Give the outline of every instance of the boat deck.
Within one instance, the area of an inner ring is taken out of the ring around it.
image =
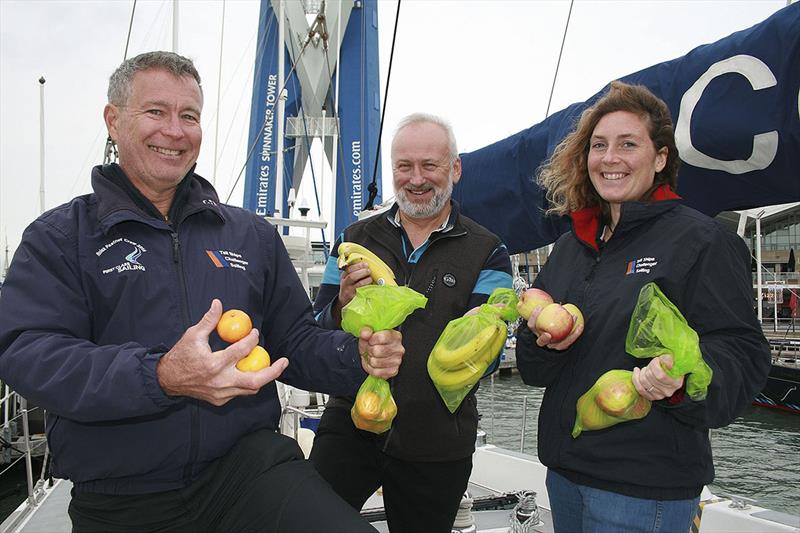
[[[65,480],[56,480],[52,488],[48,490],[44,498],[37,507],[35,512],[26,517],[21,517],[22,508],[16,510],[0,527],[0,531],[19,533],[71,533],[71,523],[67,512],[70,499],[71,482]],[[472,513],[477,531],[483,533],[506,533],[509,527],[510,510],[488,510]],[[538,533],[553,533],[549,511],[540,507],[541,523],[533,529]],[[382,511],[382,500],[377,494],[366,503],[364,511],[368,513]],[[467,491],[475,498],[496,494],[495,492],[471,483]],[[371,523],[380,533],[388,533],[389,529],[385,519]]]

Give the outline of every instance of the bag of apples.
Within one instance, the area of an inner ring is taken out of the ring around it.
[[[639,419],[647,415],[651,408],[651,402],[638,394],[632,381],[632,372],[627,370],[609,370],[600,377],[591,388],[578,399],[576,409],[576,419],[571,435],[576,439],[583,430],[597,430],[606,428],[622,422]]]
[[[383,285],[370,285],[356,289],[356,295],[342,310],[342,329],[358,338],[363,327],[368,327],[373,331],[391,330],[397,327],[414,311],[419,308],[424,308],[427,303],[427,297],[407,287]],[[392,396],[389,384],[386,380],[369,375],[360,387],[351,411],[351,418],[357,428],[379,434],[388,430],[397,412],[397,406]]]
[[[632,315],[626,339],[626,352],[638,358],[652,358],[664,354],[672,354],[673,364],[671,369],[664,368],[665,372],[674,379],[688,374],[686,381],[686,393],[694,401],[704,400],[714,371],[703,360],[698,336],[675,305],[667,298],[655,283],[651,282],[643,286]]]

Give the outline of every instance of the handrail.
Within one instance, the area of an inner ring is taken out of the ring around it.
[[[43,489],[45,477],[44,464],[41,476],[34,485],[34,476],[32,459],[34,451],[40,449],[40,445],[33,445],[30,431],[29,414],[40,409],[37,405],[28,410],[28,400],[18,393],[13,391],[7,383],[1,383],[5,388],[5,393],[0,399],[0,406],[2,406],[3,423],[2,428],[6,430],[10,449],[20,454],[17,458],[8,456],[8,464],[0,473],[0,477],[21,461],[25,460],[26,472],[27,498],[24,502],[25,506],[16,516],[12,513],[3,524],[8,532],[12,530],[36,509],[43,499],[44,493]],[[21,418],[21,436],[15,428],[14,435],[11,434],[12,423]],[[14,440],[17,436],[21,437],[22,441],[13,446]],[[40,442],[46,446],[46,440]],[[45,447],[45,458],[48,451]]]

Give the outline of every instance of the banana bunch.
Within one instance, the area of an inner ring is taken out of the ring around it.
[[[478,333],[464,343],[454,347],[449,346],[445,338],[437,342],[428,359],[427,366],[429,375],[439,389],[445,391],[456,391],[465,387],[471,387],[475,383],[498,354],[506,339],[507,331],[504,323],[500,321],[494,321],[478,331]]]
[[[374,283],[378,285],[397,286],[393,272],[384,261],[364,246],[351,242],[344,241],[338,246],[338,258],[337,265],[339,269],[361,262],[366,263],[370,269],[371,277]]]

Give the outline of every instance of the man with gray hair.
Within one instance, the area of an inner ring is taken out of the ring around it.
[[[459,213],[458,204],[451,199],[452,187],[461,177],[461,164],[453,132],[448,122],[434,115],[415,113],[400,121],[392,142],[391,153],[395,205],[388,211],[351,224],[334,243],[314,306],[318,322],[331,329],[340,328],[342,307],[353,299],[356,289],[372,282],[367,264],[352,264],[339,273],[336,253],[340,242],[357,242],[375,253],[393,270],[398,284],[409,286],[429,298],[426,307],[411,314],[401,326],[406,351],[400,371],[390,382],[393,396],[397,404],[397,414],[388,432],[378,435],[355,428],[350,418],[353,396],[336,396],[325,407],[310,458],[325,479],[356,509],[360,509],[372,493],[381,485],[388,524],[392,532],[449,533],[471,472],[478,417],[473,389],[453,415],[444,404],[427,373],[427,357],[447,323],[486,301],[494,288],[513,286],[508,252],[497,236]]]
[[[125,61],[111,77],[104,117],[110,135],[119,147],[119,163],[93,168],[91,193],[44,213],[27,228],[10,268],[0,298],[0,378],[46,411],[53,475],[73,481],[69,512],[75,532],[215,531],[234,532],[363,532],[375,531],[318,476],[294,440],[276,432],[281,409],[274,380],[294,386],[334,394],[354,394],[367,373],[386,378],[396,375],[403,355],[400,332],[363,332],[358,340],[341,331],[325,331],[316,323],[306,294],[275,228],[254,213],[220,203],[214,187],[194,172],[202,137],[200,119],[203,101],[199,75],[190,60],[169,52],[149,52]],[[248,313],[254,327],[244,325],[243,338],[222,340],[215,330],[223,311],[222,304]],[[258,345],[266,347],[274,362],[261,370],[241,371],[236,364]]]

